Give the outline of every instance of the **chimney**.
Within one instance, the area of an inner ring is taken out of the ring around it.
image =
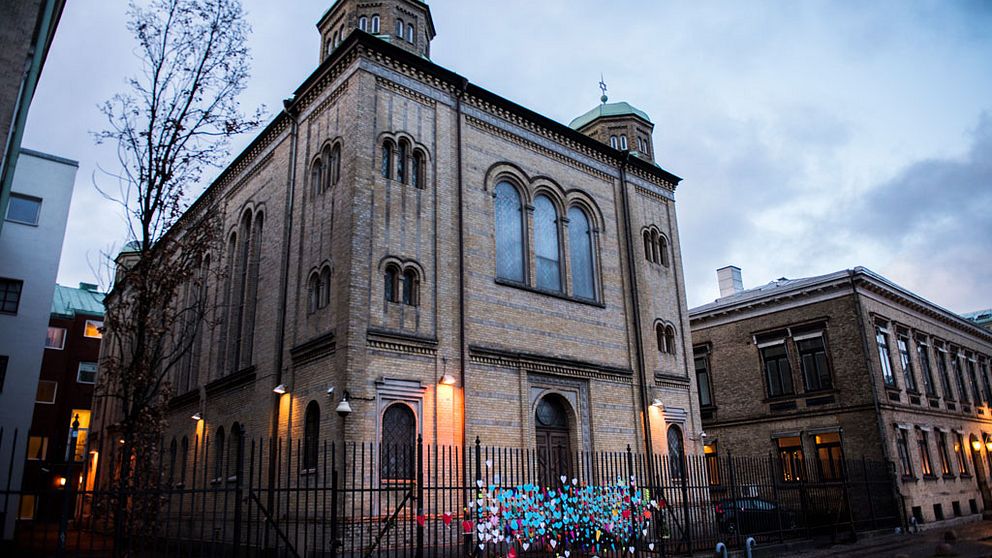
[[[727,297],[738,293],[744,290],[742,280],[741,269],[735,266],[726,266],[717,270],[718,280],[721,298]]]

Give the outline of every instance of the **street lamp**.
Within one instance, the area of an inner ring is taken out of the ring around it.
[[[352,409],[349,400],[350,396],[349,391],[345,390],[341,400],[337,406],[336,409],[337,414],[343,418],[345,418],[352,413]]]

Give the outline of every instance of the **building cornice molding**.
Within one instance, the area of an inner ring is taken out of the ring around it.
[[[560,376],[599,379],[617,381],[624,383],[632,383],[633,370],[572,359],[565,359],[546,355],[506,350],[500,348],[475,345],[469,345],[469,358],[471,363],[514,369]]]

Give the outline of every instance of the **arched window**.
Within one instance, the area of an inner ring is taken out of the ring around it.
[[[656,337],[657,347],[659,352],[667,352],[666,349],[665,330],[664,325],[660,323],[656,325]]]
[[[392,141],[387,140],[383,143],[381,157],[382,158],[381,165],[381,173],[384,178],[391,179],[392,177],[392,163],[394,147]]]
[[[592,231],[588,217],[582,209],[573,206],[568,210],[569,228],[569,245],[573,295],[577,297],[591,300],[596,299]]]
[[[669,266],[669,254],[667,238],[662,235],[658,235],[658,246],[659,258],[658,262],[667,267]]]
[[[610,138],[610,146],[615,149],[619,147],[617,135],[612,135]]]
[[[252,232],[245,291],[244,312],[244,318],[241,335],[242,339],[241,345],[242,347],[240,368],[250,365],[253,359],[253,348],[255,321],[257,309],[262,237],[264,221],[264,213],[258,211],[255,215]]]
[[[371,18],[371,33],[376,34],[380,33],[380,17],[378,14],[374,14]]]
[[[220,426],[214,436],[214,480],[220,481],[223,477],[224,465],[225,435],[223,426]]]
[[[683,437],[682,431],[680,427],[676,425],[671,425],[668,430],[667,436],[669,461],[671,477],[681,479],[684,473],[684,467],[685,459]]]
[[[553,203],[547,196],[541,195],[536,198],[534,204],[534,234],[537,282],[537,287],[544,290],[561,292],[560,256],[558,225],[558,215]]]
[[[358,28],[362,31],[368,32],[368,20],[367,16],[361,16],[359,19],[358,24]]]
[[[406,32],[406,38],[409,43],[414,44],[415,42],[415,29],[413,23],[407,25]]]
[[[308,283],[307,295],[308,297],[308,312],[313,313],[319,308],[320,286],[320,279],[317,272],[312,272],[309,278]]]
[[[318,286],[319,293],[318,294],[318,307],[323,308],[329,304],[330,295],[331,271],[329,266],[325,266],[321,271]]]
[[[314,195],[319,194],[323,191],[323,166],[322,161],[318,158],[313,164],[310,177],[311,183],[311,190]]]
[[[189,454],[189,440],[187,436],[183,436],[181,443],[180,461],[179,465],[180,469],[180,483],[185,483],[186,475],[186,470]]]
[[[624,150],[628,149],[628,140],[626,135],[625,134],[620,136],[620,147],[623,151]]]
[[[406,172],[408,164],[409,148],[409,143],[402,139],[399,143],[399,147],[397,157],[396,180],[405,184],[407,181],[407,172]]]
[[[313,470],[317,468],[318,454],[319,430],[320,410],[317,401],[311,401],[307,406],[305,413],[304,425],[303,444],[302,467],[305,470]]]
[[[413,480],[415,476],[414,445],[416,441],[416,417],[408,405],[401,403],[394,403],[388,407],[382,415],[381,446],[381,475],[383,479],[392,479]]]
[[[178,445],[177,440],[173,438],[170,445],[169,454],[169,464],[167,480],[167,485],[171,487],[175,481],[175,477],[178,453]]]
[[[387,302],[398,302],[398,285],[400,272],[398,267],[394,264],[390,264],[386,266],[384,278],[384,297]]]
[[[397,19],[396,24],[396,36],[402,39],[405,35],[404,30],[404,21],[401,19]]]
[[[336,144],[332,149],[330,146],[325,146],[322,152],[322,159],[326,165],[326,178],[323,183],[323,191],[331,186],[338,183],[340,171],[340,144]]]
[[[402,303],[408,305],[417,306],[419,303],[419,279],[416,270],[412,268],[408,268],[403,272],[402,287]]]
[[[675,337],[675,331],[673,327],[669,325],[670,326],[666,326],[664,335],[665,345],[665,352],[669,354],[675,354],[676,350]]]
[[[424,184],[422,183],[425,170],[424,159],[423,153],[418,150],[414,150],[412,165],[410,169],[410,184],[417,188],[424,188]]]
[[[516,188],[506,182],[501,182],[496,186],[495,195],[496,261],[497,277],[518,282],[524,282],[524,252],[522,206],[520,195]]]
[[[332,42],[333,48],[336,48],[339,44],[339,34],[336,30],[333,35]]]
[[[332,38],[328,38],[326,45],[326,57],[329,57],[334,47]]]
[[[241,427],[237,421],[231,427],[230,437],[228,441],[228,477],[235,477],[241,474],[242,469],[243,457],[242,453],[243,447],[243,440]]]
[[[648,229],[643,232],[643,237],[645,257],[650,263],[654,261],[654,251],[651,233]]]

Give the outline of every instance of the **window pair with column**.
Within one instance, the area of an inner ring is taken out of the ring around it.
[[[533,205],[529,208],[525,203],[525,192],[520,186],[508,180],[500,180],[494,188],[496,269],[497,279],[535,287],[539,290],[591,301],[599,300],[596,264],[596,237],[592,212],[588,206],[573,200],[563,200],[548,190],[539,190],[533,199]],[[568,270],[571,280],[570,285],[566,285],[564,268]],[[532,246],[534,256],[532,269],[529,256]],[[567,219],[562,219],[562,214],[567,215]],[[567,249],[562,248],[567,240]]]
[[[825,326],[821,323],[792,327],[781,330],[755,335],[754,339],[759,351],[764,371],[768,397],[795,395],[795,390],[790,353],[790,345],[796,353],[805,392],[808,393],[832,389],[832,376],[825,335]]]

